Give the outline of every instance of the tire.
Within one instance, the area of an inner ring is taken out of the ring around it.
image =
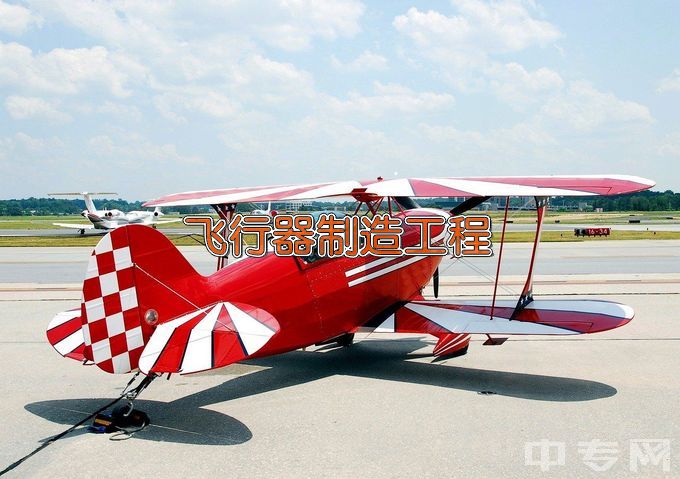
[[[337,343],[340,346],[344,347],[348,347],[352,345],[353,343],[354,337],[354,333],[348,333],[338,338]]]

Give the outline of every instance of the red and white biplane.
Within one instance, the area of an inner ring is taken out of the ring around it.
[[[494,196],[519,196],[536,198],[537,228],[528,275],[522,292],[515,300],[496,300],[496,294],[486,300],[454,301],[423,298],[422,291],[433,278],[437,292],[439,256],[309,258],[269,254],[220,266],[210,277],[199,274],[165,236],[149,227],[130,225],[111,231],[95,246],[85,275],[81,307],[58,314],[49,325],[46,337],[61,355],[80,361],[94,363],[105,372],[124,374],[139,370],[145,377],[130,401],[155,377],[163,373],[187,374],[226,366],[237,361],[278,354],[321,343],[351,344],[355,331],[429,334],[439,338],[432,355],[446,357],[466,353],[472,335],[573,335],[611,330],[629,322],[635,313],[629,306],[607,301],[534,299],[532,293],[534,263],[548,197],[614,195],[647,190],[655,183],[639,177],[611,176],[576,176],[420,178],[244,188],[178,193],[147,202],[145,206],[211,205],[220,216],[229,221],[238,203],[299,200],[351,196],[375,214],[381,204],[388,207],[394,217],[459,215]],[[418,207],[414,197],[466,197],[464,202],[449,212]],[[402,246],[418,245],[419,230],[404,224]],[[500,344],[502,340],[489,337],[488,344]]]

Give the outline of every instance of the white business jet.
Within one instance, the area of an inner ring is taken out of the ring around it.
[[[159,206],[151,211],[132,211],[125,213],[117,209],[105,210],[97,210],[92,200],[92,196],[115,195],[118,193],[106,192],[78,192],[74,193],[49,193],[48,196],[83,196],[87,208],[81,212],[81,215],[89,220],[91,224],[56,223],[52,223],[56,226],[79,230],[80,234],[84,234],[86,230],[96,229],[106,231],[130,224],[141,224],[151,226],[155,228],[157,225],[181,221],[180,219],[164,220],[158,220],[164,215]]]

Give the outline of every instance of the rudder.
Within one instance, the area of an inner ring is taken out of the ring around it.
[[[197,308],[204,298],[196,298],[196,292],[206,290],[199,284],[206,279],[197,273],[172,243],[162,234],[148,227],[137,225],[131,225],[116,229],[104,236],[96,246],[89,261],[83,288],[83,300],[81,306],[81,316],[84,345],[83,355],[109,373],[127,373],[138,368],[139,358],[154,329],[152,319],[174,318]]]

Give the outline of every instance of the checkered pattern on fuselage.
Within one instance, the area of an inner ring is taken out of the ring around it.
[[[134,270],[125,227],[113,231],[102,238],[94,250],[89,262],[85,281],[83,285],[83,300],[82,304],[83,332],[85,343],[85,356],[92,359],[101,369],[113,373],[127,373],[137,368],[139,358],[144,346],[144,339],[140,321],[136,289],[134,283]]]

